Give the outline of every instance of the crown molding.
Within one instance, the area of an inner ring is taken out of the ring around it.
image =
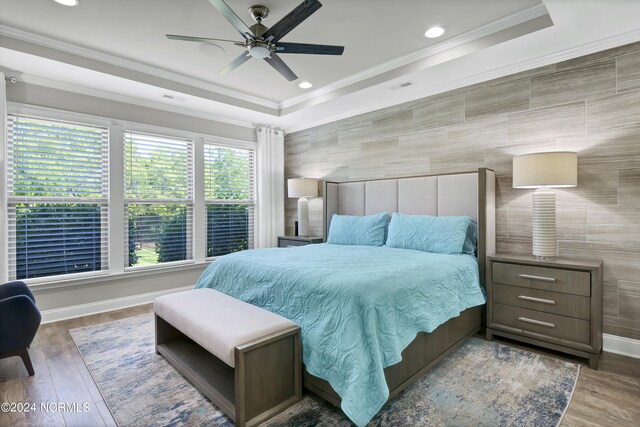
[[[640,41],[640,29],[598,40],[558,52],[481,72],[464,78],[442,83],[436,89],[415,93],[410,97],[392,101],[385,101],[380,97],[378,102],[368,104],[366,107],[350,110],[340,114],[314,121],[305,120],[297,124],[294,118],[292,125],[284,125],[284,130],[288,133],[296,132],[340,120],[423,98],[467,86],[487,81],[536,68],[556,63],[631,43]],[[204,112],[143,99],[85,87],[24,74],[20,78],[27,83],[108,99],[115,101],[182,114],[205,119],[211,120],[211,114]],[[223,123],[246,127],[253,127],[257,126],[256,122],[251,122],[217,116],[215,120]]]
[[[355,109],[329,117],[313,121],[297,119],[295,114],[283,122],[273,117],[289,133],[294,132],[376,110],[426,97],[455,89],[543,66],[560,62],[630,43],[640,41],[640,28],[587,43],[574,47],[517,63],[499,67],[447,82],[443,82],[436,88],[429,88],[420,92],[408,91],[407,96],[399,100],[385,101],[384,97],[378,97],[365,107]],[[185,106],[177,106],[89,88],[32,76],[25,76],[27,82],[59,89],[141,106],[163,110],[211,120],[211,114],[203,111],[186,109]],[[28,37],[30,33],[0,25],[0,35],[7,35],[21,39]],[[252,127],[257,123],[218,116],[215,121],[246,127]],[[542,10],[537,7],[517,14],[522,21],[540,14]],[[39,45],[45,43],[46,47],[67,45],[34,35],[30,42],[37,39]],[[514,19],[513,15],[500,21],[504,27],[508,27],[509,19]],[[325,90],[328,86],[305,96],[319,96],[317,91]],[[413,60],[417,57],[413,56],[409,59],[404,57],[397,60]],[[424,50],[413,55],[426,54]],[[391,67],[390,62],[380,66]],[[74,54],[83,55],[79,50]],[[431,50],[431,55],[435,54],[436,50]],[[449,44],[449,50],[455,45]],[[463,43],[462,38],[457,41]],[[345,80],[335,83],[336,85]],[[286,115],[279,118],[284,119]],[[471,37],[468,32],[467,37]]]
[[[475,84],[481,83],[525,71],[557,63],[617,47],[640,41],[640,29],[637,29],[587,43],[571,48],[512,64],[477,73],[460,79],[439,83],[438,88],[412,94],[414,95],[401,100],[383,101],[369,104],[365,107],[351,110],[331,117],[315,121],[307,121],[303,123],[285,127],[287,134],[300,131],[344,119],[424,98]]]
[[[183,106],[175,106],[155,101],[115,93],[54,80],[22,73],[20,80],[25,83],[90,96],[152,109],[160,110],[197,118],[248,128],[254,128],[253,122],[234,119],[218,115],[213,118],[211,113],[195,110],[188,109]]]
[[[276,110],[280,108],[279,103],[228,88],[178,73],[117,56],[53,39],[5,25],[0,24],[0,35],[55,50],[135,71],[213,92]]]
[[[179,83],[196,87],[255,104],[281,111],[286,108],[323,96],[334,91],[406,65],[466,44],[499,31],[515,26],[547,14],[547,8],[541,4],[485,25],[435,45],[376,66],[333,83],[306,94],[278,103],[198,79],[106,53],[49,38],[33,33],[5,25],[0,24],[0,35],[13,38],[40,46],[60,51],[166,79]]]
[[[378,65],[335,82],[313,91],[284,101],[280,103],[280,108],[285,109],[349,86],[398,68],[436,55],[467,44],[500,31],[516,26],[548,14],[545,4],[541,4],[490,23],[426,48]]]

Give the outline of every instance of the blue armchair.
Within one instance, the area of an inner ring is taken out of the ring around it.
[[[41,314],[35,304],[35,298],[23,281],[15,281],[0,285],[0,359],[15,356],[21,357],[29,375],[35,375],[28,351],[41,322]]]

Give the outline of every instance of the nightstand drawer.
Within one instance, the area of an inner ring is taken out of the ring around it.
[[[544,291],[535,289],[510,285],[504,285],[495,283],[493,290],[493,302],[501,304],[519,307],[555,314],[587,320],[590,320],[590,297],[567,294],[556,292]]]
[[[494,328],[503,325],[520,330],[533,332],[539,334],[588,345],[590,344],[590,321],[578,319],[563,316],[499,304],[493,304],[493,321],[490,327]]]
[[[493,282],[543,290],[577,295],[590,296],[591,278],[588,272],[523,265],[498,262],[493,262]]]

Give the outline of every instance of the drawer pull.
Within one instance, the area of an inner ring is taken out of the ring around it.
[[[519,279],[520,278],[534,280],[546,282],[555,283],[556,279],[555,278],[539,276],[524,274],[518,274]]]
[[[518,299],[529,301],[542,303],[545,304],[554,305],[557,303],[553,300],[551,300],[533,297],[522,295],[518,295]]]
[[[518,320],[524,322],[552,328],[555,328],[556,326],[555,324],[548,322],[541,321],[527,318],[523,317],[518,317]]]

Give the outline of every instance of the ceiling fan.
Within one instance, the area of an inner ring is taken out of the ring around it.
[[[264,60],[289,81],[297,80],[297,76],[284,62],[278,54],[303,54],[342,55],[344,46],[280,42],[282,38],[319,9],[323,5],[317,0],[305,0],[282,19],[271,27],[267,27],[261,23],[268,15],[269,11],[267,7],[258,5],[250,6],[249,12],[256,23],[249,28],[223,0],[209,0],[212,5],[223,15],[240,34],[244,38],[244,42],[236,42],[232,40],[165,34],[168,39],[205,43],[213,41],[231,42],[246,49],[241,55],[222,69],[219,73],[224,74],[235,69],[252,57]]]

